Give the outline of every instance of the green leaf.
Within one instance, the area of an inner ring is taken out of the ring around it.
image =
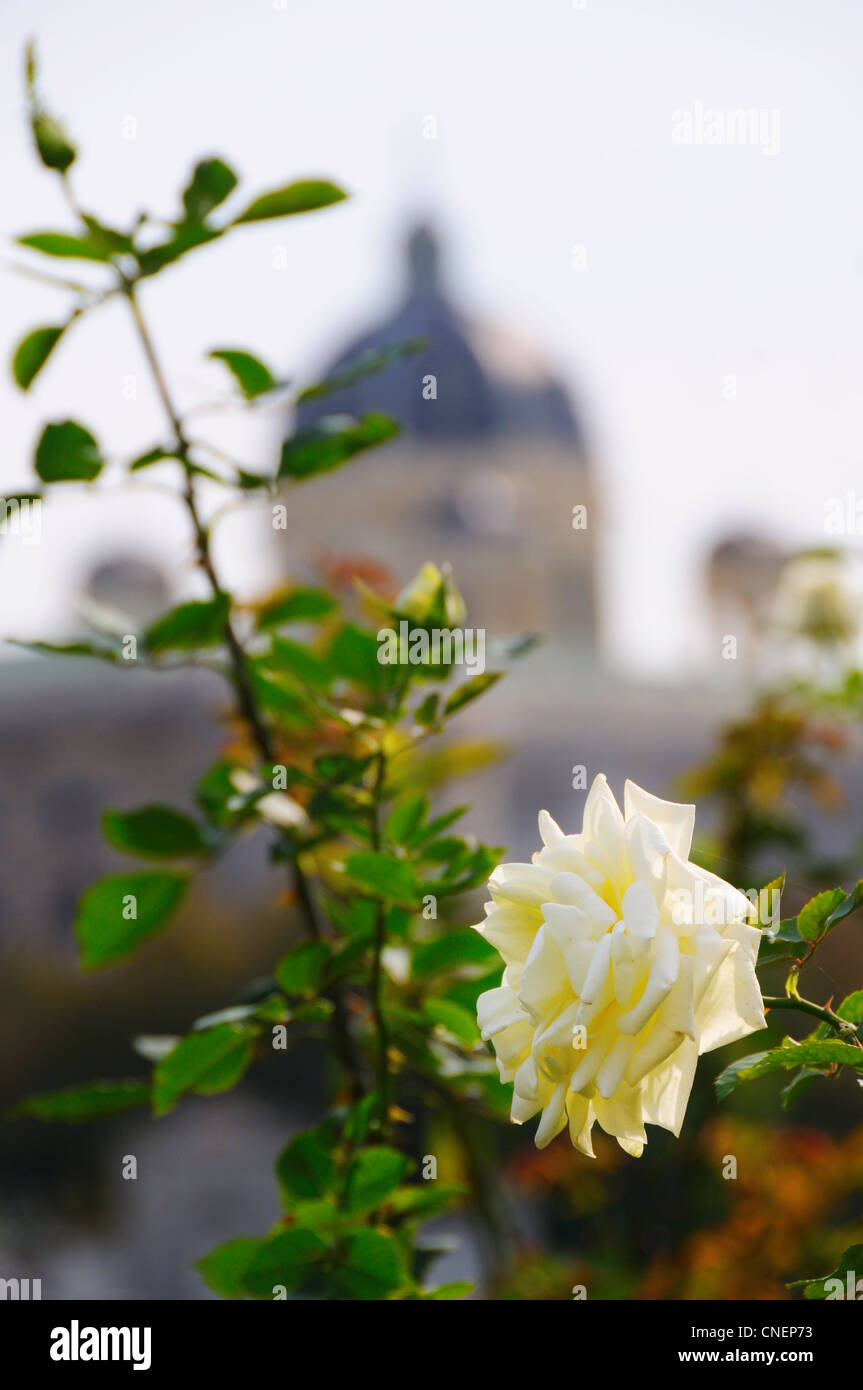
[[[330,1233],[343,1226],[344,1219],[337,1206],[334,1199],[313,1199],[306,1201],[300,1201],[291,1204],[287,1212],[291,1225],[303,1229],[310,1229],[321,1234],[323,1238],[328,1239]]]
[[[466,841],[456,836],[446,836],[420,847],[420,852],[424,861],[432,863],[442,863],[449,865],[449,873],[453,873],[464,863],[470,860],[472,853]]]
[[[487,689],[498,681],[502,677],[503,672],[484,672],[475,676],[455,690],[447,699],[444,706],[444,716],[449,716],[479,697]]]
[[[330,947],[326,941],[312,941],[302,943],[280,960],[276,968],[276,979],[280,987],[286,994],[311,997],[319,992],[323,974],[330,956]]]
[[[344,1137],[351,1145],[359,1145],[363,1143],[368,1135],[374,1121],[380,1111],[380,1097],[377,1091],[372,1091],[367,1093],[351,1107],[345,1120],[344,1129]]]
[[[780,1094],[780,1101],[783,1109],[788,1109],[799,1096],[816,1080],[823,1078],[824,1074],[820,1069],[802,1068],[783,1089]]]
[[[474,1285],[469,1282],[451,1282],[426,1292],[425,1298],[435,1301],[450,1301],[465,1298],[473,1291]]]
[[[165,241],[136,254],[141,274],[147,276],[157,273],[168,265],[173,263],[189,252],[213,241],[223,234],[221,229],[212,228],[201,223],[185,222],[178,225],[172,236]]]
[[[458,1200],[468,1195],[470,1190],[466,1185],[439,1183],[436,1179],[419,1184],[400,1187],[389,1199],[388,1204],[398,1216],[409,1218],[421,1217],[424,1219],[448,1209]]]
[[[424,699],[414,712],[414,719],[416,723],[424,727],[430,727],[435,724],[438,717],[438,709],[440,698],[438,692],[433,692]]]
[[[335,1163],[331,1144],[322,1130],[318,1129],[297,1135],[280,1153],[276,1166],[276,1173],[281,1192],[289,1205],[298,1200],[317,1200],[323,1198],[330,1192],[335,1172]]]
[[[449,999],[434,999],[425,1001],[424,1010],[427,1017],[434,1023],[442,1026],[461,1041],[472,1045],[480,1040],[480,1033],[475,1016],[459,1004]]]
[[[230,826],[252,810],[254,803],[249,797],[238,795],[232,779],[237,769],[233,763],[226,759],[220,759],[204,773],[195,786],[195,798],[208,820],[219,826]]]
[[[75,924],[75,934],[80,948],[82,967],[91,970],[112,964],[129,956],[145,941],[164,928],[181,904],[189,882],[187,876],[170,870],[106,876],[85,892],[80,902]]]
[[[223,361],[234,377],[243,395],[247,400],[251,400],[264,393],[276,389],[279,384],[267,366],[256,357],[248,352],[236,349],[215,349],[208,354],[211,359]]]
[[[218,158],[211,158],[200,162],[196,165],[191,179],[183,194],[183,204],[187,221],[193,223],[202,223],[211,211],[225,200],[237,185],[237,176],[225,162]]]
[[[244,1272],[243,1282],[247,1291],[257,1298],[272,1298],[280,1285],[290,1292],[299,1285],[315,1263],[319,1262],[329,1249],[327,1245],[314,1231],[298,1228],[280,1232],[263,1243],[254,1253]]]
[[[831,913],[827,921],[826,930],[831,930],[841,921],[857,909],[863,902],[863,880],[859,880],[849,895],[843,895],[843,899]]]
[[[27,390],[44,365],[63,333],[65,325],[38,328],[29,333],[19,344],[13,357],[12,368],[13,377],[17,385],[23,390]]]
[[[419,890],[411,866],[405,861],[385,852],[362,851],[347,855],[346,866],[347,872],[351,879],[367,892],[376,897],[390,899],[397,902],[414,903],[418,900]]]
[[[258,616],[257,623],[258,629],[263,631],[294,622],[310,622],[319,621],[326,618],[338,609],[337,601],[323,590],[309,587],[297,587],[285,594],[278,595],[263,606]]]
[[[411,972],[414,979],[421,979],[448,972],[466,965],[490,967],[498,953],[478,932],[470,928],[453,928],[444,935],[419,945],[414,950]]]
[[[797,1280],[786,1285],[789,1289],[803,1287],[805,1298],[812,1300],[823,1300],[829,1297],[838,1298],[840,1291],[826,1288],[827,1281],[838,1280],[842,1286],[841,1297],[848,1298],[848,1275],[852,1273],[854,1288],[853,1299],[858,1300],[859,1296],[856,1292],[856,1286],[863,1269],[863,1244],[857,1244],[848,1248],[843,1252],[835,1269],[821,1278]]]
[[[838,907],[846,902],[846,896],[841,888],[836,888],[819,893],[802,908],[797,917],[797,927],[800,934],[806,941],[813,943],[819,940],[828,930],[828,920]]]
[[[498,961],[497,968],[489,972],[486,976],[459,979],[446,987],[446,997],[454,1002],[458,1003],[472,1014],[476,1015],[476,1006],[479,996],[490,989],[499,987],[501,978],[500,961]]]
[[[342,1256],[332,1273],[333,1284],[340,1295],[351,1299],[378,1300],[396,1291],[406,1279],[401,1249],[394,1238],[378,1231],[368,1229],[359,1231],[346,1239]]]
[[[37,474],[45,482],[74,481],[93,481],[100,473],[104,462],[96,440],[84,427],[72,420],[48,424],[45,428],[36,449],[35,464]]]
[[[863,1070],[863,1049],[837,1039],[828,1039],[795,1043],[787,1038],[781,1046],[772,1050],[747,1056],[731,1064],[717,1078],[715,1083],[718,1099],[724,1099],[741,1083],[757,1079],[780,1069],[795,1069],[800,1066],[826,1068],[835,1065],[846,1065],[858,1070]]]
[[[243,1279],[252,1259],[266,1242],[263,1238],[237,1237],[222,1244],[195,1262],[195,1266],[211,1289],[224,1299],[237,1299],[248,1295]]]
[[[342,416],[324,417],[311,429],[299,433],[286,440],[282,447],[277,477],[300,480],[336,469],[360,452],[390,440],[400,431],[396,422],[384,414],[372,413],[355,422]]]
[[[135,1079],[96,1081],[30,1097],[21,1102],[10,1112],[12,1116],[31,1117],[49,1121],[78,1122],[116,1113],[147,1104],[150,1096],[149,1079]]]
[[[334,635],[328,651],[328,659],[336,675],[348,680],[364,689],[376,692],[386,689],[392,679],[393,666],[385,666],[378,662],[378,644],[374,634],[352,623],[344,623]]]
[[[132,460],[129,465],[129,471],[134,472],[151,466],[165,459],[178,458],[177,454],[169,447],[157,446]]]
[[[354,897],[348,904],[333,898],[327,905],[327,911],[335,926],[346,935],[368,939],[373,935],[376,915],[376,903],[359,897]]]
[[[110,262],[110,255],[106,249],[91,237],[83,237],[60,232],[47,231],[32,233],[16,238],[17,244],[55,258],[83,259],[105,263]]]
[[[392,842],[399,845],[409,845],[424,823],[429,807],[429,799],[423,794],[416,794],[405,798],[396,805],[387,819],[385,829],[386,836]]]
[[[463,853],[448,862],[446,872],[439,878],[430,882],[424,891],[439,894],[461,893],[485,883],[491,871],[500,861],[503,852],[501,848],[486,846],[482,844],[473,849],[465,846]],[[426,857],[432,857],[432,852],[440,853],[446,842],[438,842],[425,851]]]
[[[238,468],[235,475],[234,480],[236,486],[246,491],[253,491],[259,489],[272,489],[274,478],[265,474],[257,473],[242,468]]]
[[[302,390],[297,397],[297,404],[324,398],[370,376],[385,370],[389,365],[423,350],[427,345],[426,339],[412,339],[400,344],[392,345],[379,350],[364,351],[331,376]]]
[[[836,1010],[837,1015],[844,1020],[858,1024],[863,1022],[863,988],[846,996]]]
[[[401,1183],[408,1166],[407,1160],[403,1154],[392,1148],[382,1145],[359,1150],[355,1155],[349,1170],[345,1196],[345,1209],[352,1214],[366,1214],[380,1206],[388,1195]]]
[[[248,1025],[224,1023],[208,1030],[189,1034],[155,1067],[153,1075],[153,1112],[158,1116],[169,1113],[181,1095],[191,1090],[201,1094],[219,1093],[232,1088],[242,1078],[252,1059],[257,1031]]]
[[[325,180],[307,180],[296,182],[274,191],[258,196],[232,224],[239,225],[312,211],[332,205],[346,199],[346,193],[335,185]]]
[[[132,254],[134,246],[132,237],[127,233],[106,225],[91,215],[82,214],[83,219],[90,233],[91,239],[94,245],[102,247],[109,255]]]
[[[757,961],[758,967],[778,961],[800,958],[805,952],[806,944],[797,929],[797,918],[792,918],[780,923],[779,929],[774,935],[764,931],[761,936]]]
[[[209,849],[200,828],[191,818],[167,806],[150,805],[130,812],[107,809],[103,814],[102,823],[104,836],[115,849],[144,857],[178,857],[205,853]]]
[[[61,124],[43,108],[36,86],[37,68],[35,45],[32,41],[25,47],[25,71],[30,124],[38,155],[44,166],[64,174],[76,159],[76,151]]]
[[[75,642],[63,644],[57,644],[39,641],[29,642],[7,639],[11,645],[19,646],[24,649],[48,655],[78,657],[91,657],[109,661],[113,664],[117,664],[119,659],[118,651],[111,647],[104,647],[84,642]]]
[[[221,594],[209,600],[185,602],[155,620],[145,634],[146,647],[153,653],[169,649],[185,650],[210,645],[218,645],[224,641],[229,612],[229,598]]]
[[[273,670],[287,672],[304,684],[318,690],[326,690],[332,680],[328,666],[301,644],[291,639],[274,635],[270,651],[261,660]]]
[[[298,1022],[311,1022],[316,1023],[325,1022],[331,1018],[333,1013],[333,1004],[327,999],[320,998],[307,1002],[297,1004],[291,1008],[291,1017]]]
[[[257,701],[268,711],[272,711],[284,725],[296,728],[312,728],[316,723],[316,714],[309,710],[308,698],[297,686],[295,682],[278,672],[270,671],[265,659],[253,658],[248,664],[253,690]]]
[[[451,826],[465,815],[470,808],[466,805],[461,805],[450,809],[427,823],[418,839],[418,843],[426,844]]]
[[[373,760],[373,754],[358,758],[340,753],[328,753],[318,756],[314,761],[315,775],[324,783],[330,786],[353,782],[360,782],[365,771]]]
[[[367,959],[368,950],[375,938],[370,934],[365,937],[358,936],[336,944],[326,970],[322,984],[324,989],[339,981],[351,978],[365,982],[368,978]]]
[[[413,914],[412,910],[391,904],[387,909],[385,917],[385,933],[387,937],[405,938],[411,923]]]

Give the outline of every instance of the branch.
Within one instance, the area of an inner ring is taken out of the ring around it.
[[[199,564],[208,579],[214,598],[230,598],[221,587],[213,562],[208,532],[200,516],[194,485],[190,453],[192,446],[184,431],[182,420],[175,406],[131,281],[124,278],[123,287],[156,388],[173,432],[177,456],[183,466],[185,478],[183,498],[193,526]],[[234,630],[228,606],[224,634],[231,664],[232,680],[242,714],[252,733],[262,759],[269,764],[276,761],[276,750],[257,703],[248,672],[246,654]],[[354,1099],[363,1093],[361,1069],[353,1047],[345,1006],[340,991],[335,990],[332,995],[334,1007],[334,1025],[339,1053],[348,1074]],[[292,863],[292,880],[297,899],[309,938],[318,939],[321,935],[320,922],[308,882],[299,861],[296,857]]]
[[[823,1023],[841,1034],[846,1040],[853,1041],[858,1046],[863,1048],[857,1033],[857,1025],[850,1021],[843,1019],[832,1010],[797,996],[763,996],[763,1003],[767,1009],[786,1009],[805,1013],[817,1018]]]

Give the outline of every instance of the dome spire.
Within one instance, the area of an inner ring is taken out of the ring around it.
[[[419,223],[412,229],[407,242],[408,284],[410,294],[425,297],[437,296],[440,292],[440,247],[437,235],[427,223]]]

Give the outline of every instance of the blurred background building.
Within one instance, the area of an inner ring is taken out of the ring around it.
[[[420,224],[407,236],[399,300],[391,313],[344,347],[324,373],[328,377],[365,358],[415,341],[427,344],[422,350],[301,409],[297,426],[304,429],[324,413],[357,417],[374,410],[391,415],[404,430],[396,443],[361,460],[356,467],[321,479],[318,486],[291,494],[291,527],[280,541],[281,554],[295,568],[311,536],[322,551],[344,556],[359,551],[388,563],[402,582],[410,578],[422,557],[450,565],[466,600],[471,623],[500,634],[541,628],[550,638],[576,644],[585,659],[595,661],[598,647],[596,587],[598,508],[584,426],[569,393],[540,356],[511,333],[468,320],[446,283],[445,251],[432,227]],[[574,531],[571,513],[583,506],[586,526]]]

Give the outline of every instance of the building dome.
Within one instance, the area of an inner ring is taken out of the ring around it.
[[[309,402],[299,410],[299,427],[307,427],[323,414],[361,415],[372,410],[387,413],[400,423],[405,435],[430,446],[459,442],[485,442],[516,437],[554,441],[581,450],[582,433],[566,392],[536,355],[516,339],[487,327],[470,324],[453,306],[442,286],[439,241],[432,228],[422,223],[412,230],[406,242],[406,290],[396,312],[349,344],[325,373],[333,376],[361,356],[421,338],[426,345],[421,351],[397,360],[378,373],[358,380],[321,401]],[[436,395],[433,404],[423,396],[422,381],[431,375],[436,379]]]

